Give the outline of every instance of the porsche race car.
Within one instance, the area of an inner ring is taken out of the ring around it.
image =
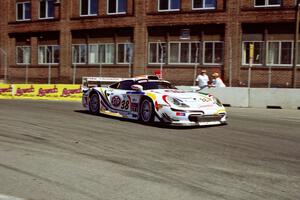
[[[142,77],[128,78],[90,77],[83,77],[83,89],[82,104],[87,110],[93,114],[100,113],[130,119],[139,120],[145,123],[160,122],[176,126],[196,126],[213,125],[226,124],[226,111],[221,102],[215,97],[209,94],[203,94],[196,91],[190,91],[180,90],[171,85],[170,82],[160,79],[156,76],[140,76]]]

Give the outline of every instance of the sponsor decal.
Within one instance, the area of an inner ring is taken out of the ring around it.
[[[199,99],[203,102],[211,102],[213,100],[210,98],[201,98]]]
[[[114,96],[111,98],[112,104],[114,107],[119,107],[121,103],[121,98],[120,97],[116,95],[117,96]]]
[[[19,86],[16,91],[15,96],[21,96],[27,93],[33,93],[34,92],[34,88],[32,84],[29,88],[22,88],[22,90]]]
[[[0,86],[0,94],[12,92],[12,87],[10,84],[9,86],[5,88],[5,85],[2,89],[2,86]]]
[[[59,92],[58,91],[57,87],[56,86],[55,84],[54,87],[54,88],[47,89],[39,88],[37,96],[44,97],[42,96],[46,96],[46,94],[55,93]]]
[[[0,83],[0,99],[8,99],[6,98],[11,99],[13,94],[12,92],[13,90],[13,85],[5,84]]]
[[[133,103],[138,103],[138,98],[132,98],[131,101]]]
[[[132,112],[138,112],[138,105],[140,104],[136,103],[131,103],[130,108]]]
[[[176,116],[185,116],[187,114],[180,112],[176,112]]]
[[[70,89],[64,88],[61,95],[59,96],[63,97],[67,97],[72,95],[73,94],[77,94],[81,93],[81,86],[77,89]]]

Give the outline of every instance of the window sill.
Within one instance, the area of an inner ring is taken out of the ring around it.
[[[8,22],[9,25],[13,25],[17,24],[28,23],[43,22],[48,23],[46,22],[50,22],[59,21],[59,18],[49,18],[45,19],[41,19],[33,20],[20,21],[16,21]]]
[[[192,8],[193,11],[197,11],[206,10],[214,10],[217,8],[215,7],[210,7],[206,8]]]
[[[31,68],[48,68],[49,66],[50,65],[40,64],[35,65],[31,64],[26,65],[28,64],[17,64],[15,65],[11,65],[8,67],[13,68],[28,68],[26,67]],[[59,66],[59,64],[54,64],[56,65],[51,65],[51,68],[58,68]]]
[[[126,65],[120,64],[102,64],[101,67],[104,68],[128,68],[129,66],[127,63]],[[100,66],[100,64],[76,64],[76,68],[99,68]],[[74,64],[72,64],[71,68],[74,68]]]
[[[270,69],[271,68],[273,70],[291,70],[292,68],[292,66],[283,65],[277,66],[279,65],[274,66],[262,65],[259,66],[255,65],[256,66],[252,66],[251,69],[258,70],[262,70],[266,71]],[[243,65],[242,67],[241,65],[241,69],[243,70],[247,70],[251,67],[249,66],[247,66]]]
[[[96,19],[103,18],[101,19],[109,18],[113,18],[128,17],[133,17],[133,14],[126,13],[124,14],[111,14],[107,15],[109,14],[104,15],[88,16],[80,17],[82,16],[74,16],[69,19],[71,20],[81,20]]]

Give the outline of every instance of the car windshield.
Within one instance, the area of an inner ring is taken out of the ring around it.
[[[150,82],[145,82],[137,83],[142,86],[143,86],[143,90],[159,89],[175,89],[177,88],[171,85],[171,84],[167,82],[152,81]]]

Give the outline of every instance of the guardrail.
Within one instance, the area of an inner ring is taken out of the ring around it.
[[[209,93],[219,98],[225,106],[240,107],[263,108],[271,108],[294,109],[300,109],[300,89],[294,89],[272,88],[249,88],[229,87],[224,88],[206,88],[200,91],[205,93]],[[191,86],[178,86],[178,88],[185,90],[191,90],[194,88]]]

